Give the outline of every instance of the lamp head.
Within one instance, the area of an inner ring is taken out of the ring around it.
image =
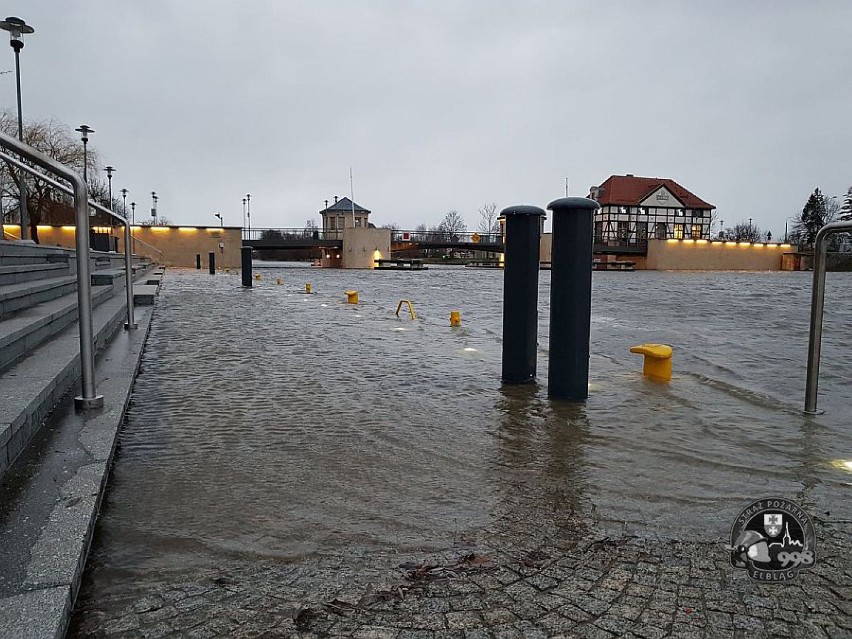
[[[112,176],[115,171],[115,168],[111,166],[106,166],[104,169],[107,174],[108,179],[111,179]]]
[[[30,34],[34,32],[34,28],[26,24],[24,20],[16,17],[7,17],[4,21],[0,21],[0,28],[9,32],[10,36],[10,46],[18,53],[24,46],[22,35],[25,34]]]
[[[80,132],[82,141],[85,145],[88,141],[88,134],[96,132],[84,123],[74,131]]]

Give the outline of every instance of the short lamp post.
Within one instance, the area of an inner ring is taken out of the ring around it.
[[[23,34],[32,34],[35,30],[23,20],[16,17],[7,17],[5,21],[0,21],[0,28],[9,32],[10,36],[10,45],[15,53],[17,101],[18,131],[19,141],[23,142],[23,131],[20,72],[20,51],[24,47]],[[27,204],[26,185],[23,171],[19,171],[18,176],[19,194],[20,234],[21,240],[26,240],[28,236],[29,217],[27,210]]]
[[[224,224],[223,221],[223,217],[221,213],[219,212],[218,212],[213,215],[219,219],[220,223],[220,225],[223,229]]]

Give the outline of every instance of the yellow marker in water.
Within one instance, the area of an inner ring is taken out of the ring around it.
[[[276,285],[281,285],[282,281],[280,277],[276,277]]]
[[[396,316],[398,317],[403,304],[407,304],[410,315],[412,320],[417,319],[411,301],[407,300],[401,300],[398,305],[396,312]]]
[[[355,289],[346,291],[347,299],[347,303],[352,304],[359,304],[358,293]]]
[[[307,294],[311,294],[312,292],[312,287],[311,283],[306,283],[305,286],[305,293]]]
[[[672,374],[672,346],[661,344],[642,344],[630,348],[630,352],[644,355],[643,374],[648,377],[657,381],[670,381]]]
[[[260,273],[256,273],[254,277],[255,277],[255,280],[259,281],[262,279],[262,275]]]
[[[454,327],[461,326],[461,320],[460,311],[456,310],[452,310],[450,314],[450,325]]]

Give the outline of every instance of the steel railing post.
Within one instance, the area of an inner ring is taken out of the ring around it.
[[[833,222],[822,227],[817,234],[815,241],[813,273],[814,271],[811,307],[805,400],[804,412],[814,414],[818,413],[817,406],[818,388],[825,287],[825,278],[828,242],[830,236],[839,232],[852,231],[852,221],[847,222]]]
[[[127,302],[127,320],[124,326],[126,330],[130,330],[138,328],[134,315],[134,304],[132,262],[132,239],[131,226],[129,221],[125,220],[124,226],[125,262],[125,269]]]

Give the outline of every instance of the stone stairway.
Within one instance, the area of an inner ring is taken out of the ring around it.
[[[15,242],[0,242],[0,396],[4,399],[0,405],[0,477],[4,474],[41,426],[58,402],[71,390],[77,391],[80,377],[78,318],[75,251]],[[126,303],[123,255],[91,252],[93,322],[96,350],[102,349],[122,326],[126,316]],[[134,262],[135,280],[146,284],[151,264],[146,258]]]

